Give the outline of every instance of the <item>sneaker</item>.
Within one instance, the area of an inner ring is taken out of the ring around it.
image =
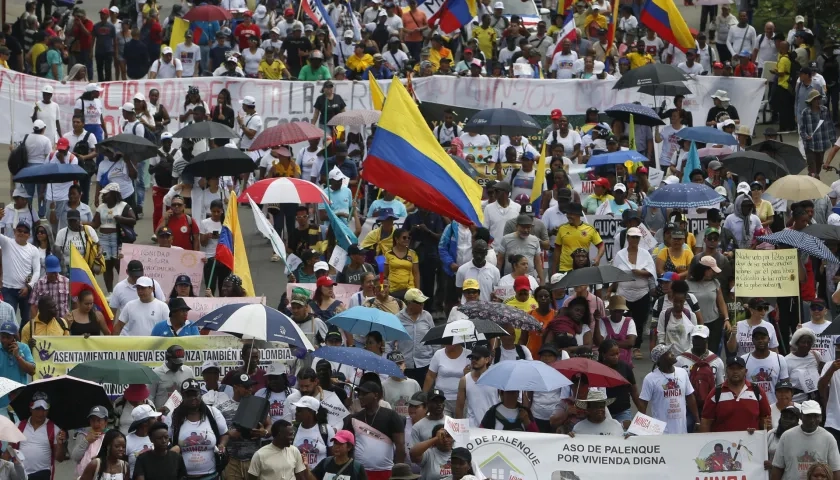
[[[279,262],[281,259],[281,257],[277,254],[276,253],[271,256],[271,262]]]
[[[152,235],[151,240],[154,243],[158,242],[157,241],[157,239],[156,235]]]

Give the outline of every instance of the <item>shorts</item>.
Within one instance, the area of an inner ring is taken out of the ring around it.
[[[111,260],[118,259],[119,250],[118,235],[116,231],[112,233],[100,234],[99,239],[100,248],[105,259],[106,260]]]

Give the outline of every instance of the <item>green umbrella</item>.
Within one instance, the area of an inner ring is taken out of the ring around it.
[[[144,365],[129,362],[121,360],[96,360],[83,363],[78,365],[69,371],[68,374],[75,377],[99,383],[124,384],[150,384],[157,383],[159,379],[158,375],[150,368]]]

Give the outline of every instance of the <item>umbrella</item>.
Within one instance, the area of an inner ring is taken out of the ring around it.
[[[716,206],[725,199],[706,184],[684,183],[679,184],[663,185],[657,189],[644,200],[644,204],[654,207],[663,208],[691,208]]]
[[[211,139],[220,138],[231,139],[241,137],[232,129],[224,124],[212,121],[204,121],[202,122],[193,123],[182,128],[172,136],[176,138],[192,138]]]
[[[259,304],[250,304],[236,303],[223,306],[201,317],[196,323],[197,328],[201,329],[205,328],[216,331],[223,332],[242,338],[280,342],[299,347],[303,347],[310,351],[314,349],[311,343],[297,324],[284,314],[275,309]]]
[[[87,179],[89,175],[85,170],[78,165],[72,164],[48,163],[50,164],[38,164],[26,167],[20,170],[14,177],[14,182],[27,183],[38,183],[42,184],[53,183],[59,183],[77,181],[83,181]]]
[[[633,281],[635,278],[632,274],[610,265],[586,267],[570,271],[558,282],[551,285],[552,289],[557,289],[570,288],[582,285],[605,284]]]
[[[422,340],[422,343],[428,345],[449,345],[466,343],[472,341],[485,340],[491,338],[495,338],[509,335],[510,334],[497,324],[486,320],[474,319],[476,320],[457,320],[441,325],[436,326],[429,330]]]
[[[686,127],[675,133],[677,137],[684,140],[691,140],[702,143],[718,145],[738,145],[737,139],[732,135],[712,127],[706,126],[700,126],[698,127]]]
[[[210,177],[233,176],[245,173],[250,173],[257,169],[253,159],[239,149],[228,147],[219,147],[200,154],[194,157],[184,169],[184,173],[190,173],[197,176],[204,177]]]
[[[0,377],[0,397],[6,396],[13,391],[26,386],[23,384],[15,381],[4,377]]]
[[[540,124],[529,115],[520,111],[507,108],[492,108],[479,111],[472,116],[465,124],[463,130],[466,132],[472,132],[482,134],[530,135],[538,133],[542,131]]]
[[[690,80],[689,76],[677,68],[667,64],[658,63],[654,64],[650,64],[630,70],[621,76],[612,89],[618,90],[644,86],[647,85],[680,82]]]
[[[840,226],[824,224],[811,224],[804,228],[803,232],[818,238],[824,241],[833,241],[840,242]]]
[[[509,325],[515,328],[530,331],[535,331],[542,330],[542,325],[527,313],[515,307],[502,304],[487,302],[469,302],[463,305],[458,306],[458,310],[469,318],[487,320],[494,322],[500,325]]]
[[[398,318],[393,314],[376,309],[367,307],[357,306],[344,311],[327,320],[327,323],[334,325],[352,334],[365,335],[371,332],[376,331],[381,333],[384,340],[413,340]]]
[[[679,81],[677,82],[673,82],[658,84],[645,85],[639,88],[638,92],[644,94],[651,95],[657,97],[674,97],[680,95],[690,95],[692,92],[683,82]]]
[[[0,416],[0,441],[3,441],[11,443],[17,443],[26,440],[25,436],[11,420],[5,416]]]
[[[476,170],[474,166],[464,159],[455,155],[450,154],[450,156],[456,163],[463,172],[473,179],[477,179],[479,175],[478,171]]]
[[[191,8],[183,17],[183,19],[192,22],[206,21],[207,22],[219,21],[219,22],[232,20],[232,16],[230,12],[220,7],[213,5],[201,5]]]
[[[123,133],[115,136],[112,136],[98,143],[99,146],[106,147],[121,153],[129,159],[136,162],[155,157],[159,154],[158,146],[143,137],[135,135]]]
[[[319,139],[324,137],[324,131],[308,122],[292,122],[274,126],[264,130],[256,136],[249,149],[251,151],[271,148],[277,146],[286,145],[290,145],[312,139]]]
[[[819,180],[808,175],[787,175],[780,178],[774,182],[767,188],[766,193],[771,196],[777,198],[797,202],[804,200],[811,200],[824,197],[831,191],[830,187],[826,185]]]
[[[340,125],[349,126],[363,126],[378,123],[381,113],[382,112],[375,110],[352,110],[337,114],[328,121],[328,126],[336,126]]]
[[[705,147],[697,150],[699,157],[713,156],[720,159],[729,155],[733,153],[731,148],[727,147]]]
[[[627,150],[625,151],[618,151],[591,156],[586,165],[588,167],[597,167],[611,165],[623,165],[626,161],[639,162],[645,162],[649,159],[635,150]]]
[[[569,379],[579,374],[586,375],[590,387],[615,387],[630,384],[618,371],[600,363],[590,359],[579,357],[556,361],[550,365]]]
[[[343,347],[323,346],[313,352],[313,356],[341,364],[350,366],[380,374],[392,376],[404,379],[404,375],[396,363],[365,349],[352,347]]]
[[[634,124],[639,125],[652,126],[665,125],[665,122],[658,116],[654,110],[646,106],[632,103],[618,104],[604,111],[610,117],[628,123],[630,122],[630,116],[632,115],[634,119]]]
[[[38,392],[42,392],[48,396],[49,409],[47,417],[63,430],[79,429],[89,426],[88,416],[91,409],[96,406],[103,406],[112,412],[112,405],[102,385],[68,375],[64,375],[35,381],[25,386],[11,403],[16,415],[23,420],[27,419],[31,416],[30,405],[33,401],[33,396]]]
[[[785,229],[778,232],[767,235],[757,237],[758,242],[765,242],[774,245],[784,245],[796,248],[801,252],[830,263],[840,263],[840,261],[828,248],[822,240],[812,235],[800,231],[789,229]]]
[[[747,147],[747,151],[756,151],[765,153],[786,166],[789,172],[796,174],[800,173],[806,166],[806,161],[796,146],[773,140],[767,140],[759,142]]]
[[[323,190],[318,186],[308,181],[295,178],[281,177],[261,180],[248,187],[239,197],[239,202],[247,202],[248,194],[257,204],[268,204],[291,203],[296,204],[329,202]]]
[[[786,166],[764,153],[753,151],[740,151],[729,155],[722,160],[722,164],[726,167],[728,171],[739,176],[745,180],[750,181],[754,178],[756,173],[761,172],[767,175],[769,178],[776,179],[790,174]]]
[[[519,391],[550,392],[572,384],[570,380],[555,369],[541,361],[529,360],[518,360],[514,361],[503,361],[490,367],[479,379],[476,384],[489,386],[505,391]]]
[[[98,383],[125,384],[152,384],[160,381],[159,376],[150,368],[141,364],[120,360],[95,360],[79,364],[71,369],[68,374],[80,379],[89,380]]]

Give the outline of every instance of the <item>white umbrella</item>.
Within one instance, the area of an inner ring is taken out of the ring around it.
[[[25,385],[7,378],[0,377],[0,397],[6,396],[11,392],[17,389],[25,386]]]

